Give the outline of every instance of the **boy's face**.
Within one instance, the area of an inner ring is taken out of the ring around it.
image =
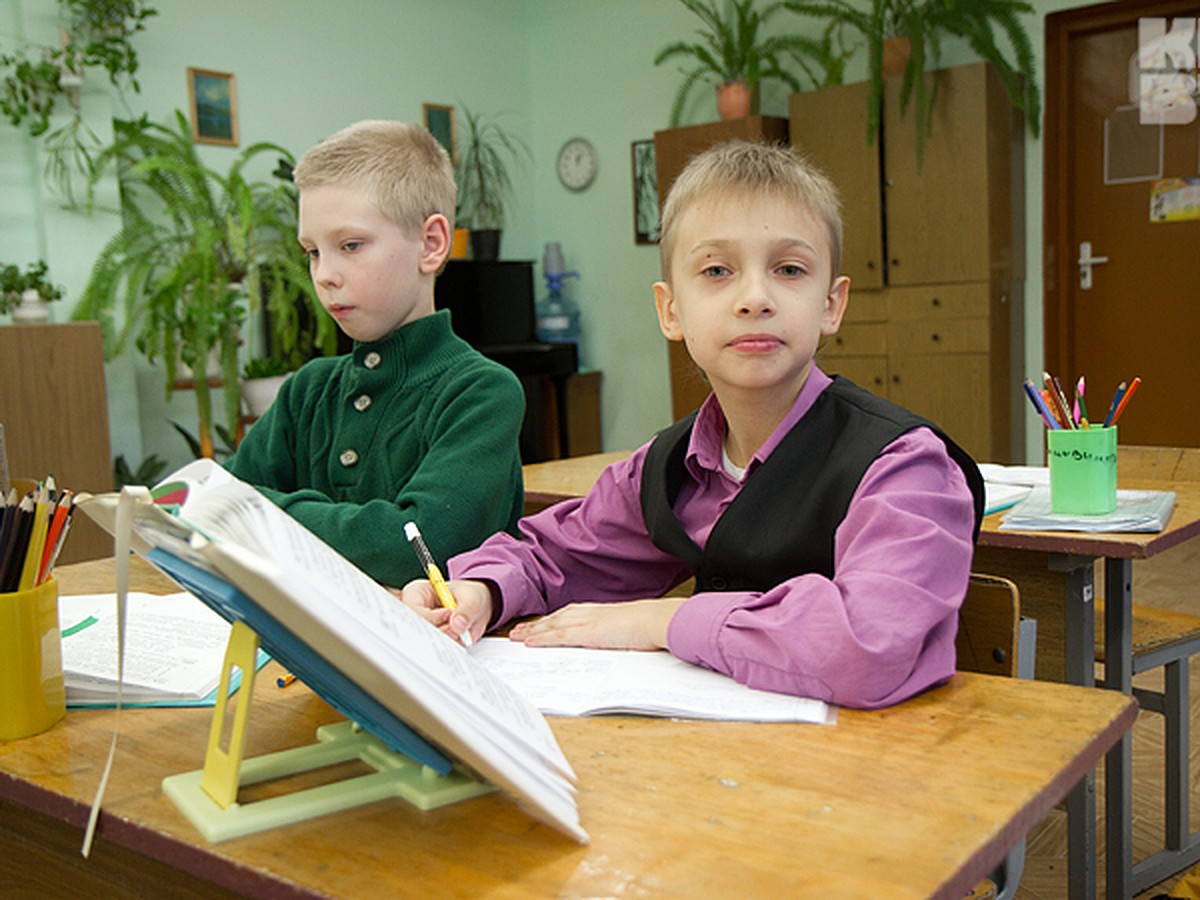
[[[701,202],[682,213],[670,262],[670,281],[653,286],[662,330],[669,340],[683,340],[694,360],[706,374],[724,404],[742,398],[749,402],[769,402],[771,397],[789,405],[804,384],[821,338],[837,332],[848,296],[849,279],[833,277],[828,232],[820,220],[791,200],[748,195]]]
[[[430,216],[420,237],[409,236],[399,225],[379,212],[363,190],[353,185],[332,183],[310,188],[300,193],[298,239],[309,258],[310,272],[321,304],[346,334],[357,341],[381,340],[402,326],[433,311],[432,277],[443,262],[448,244],[448,229],[443,216]]]

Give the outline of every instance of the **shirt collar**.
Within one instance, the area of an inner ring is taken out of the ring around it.
[[[685,462],[691,474],[698,477],[703,470],[723,472],[722,457],[722,444],[726,428],[725,418],[715,394],[710,394],[699,410],[690,438]],[[833,380],[814,363],[792,406],[773,432],[757,451],[746,467],[747,476],[770,455],[783,438],[808,411],[821,393],[830,385]]]

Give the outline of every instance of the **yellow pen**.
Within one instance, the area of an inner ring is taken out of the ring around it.
[[[452,610],[457,607],[457,603],[432,555],[429,550],[415,522],[409,521],[405,526],[405,534],[425,571],[438,598],[443,607]],[[473,642],[469,632],[465,630],[460,637],[461,641],[465,646],[470,647]]]

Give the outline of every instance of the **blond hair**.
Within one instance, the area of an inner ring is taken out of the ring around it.
[[[446,217],[453,229],[457,190],[449,155],[427,129],[413,123],[385,120],[365,120],[346,127],[318,143],[301,157],[294,169],[295,184],[300,191],[328,184],[343,184],[361,187],[379,211],[413,236],[419,235],[428,216],[439,213]]]
[[[670,282],[670,262],[683,212],[702,200],[723,196],[750,195],[781,197],[808,211],[824,223],[828,232],[833,277],[840,273],[842,250],[841,204],[836,187],[826,175],[793,149],[785,145],[741,140],[730,140],[712,146],[691,159],[671,186],[661,213],[660,253],[663,279]]]

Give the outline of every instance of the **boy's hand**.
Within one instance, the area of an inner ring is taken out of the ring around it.
[[[613,649],[654,650],[667,648],[667,626],[675,611],[687,598],[670,598],[616,603],[574,603],[540,619],[519,623],[511,629],[510,637],[531,646],[572,646]]]
[[[431,623],[457,641],[464,632],[469,632],[472,643],[482,637],[492,616],[493,601],[490,587],[486,582],[466,580],[454,580],[446,582],[458,605],[452,610],[441,605],[429,580],[419,579],[408,583],[398,594],[402,602],[414,609]]]

